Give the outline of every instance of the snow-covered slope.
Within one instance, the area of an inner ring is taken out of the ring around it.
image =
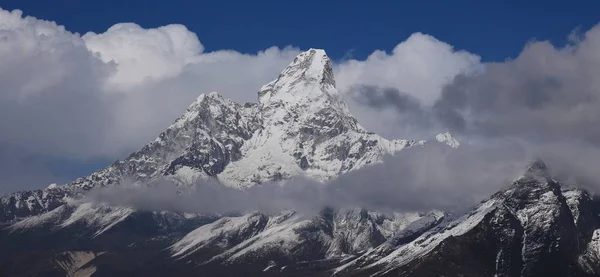
[[[407,276],[494,276],[562,276],[596,276],[600,273],[598,263],[598,215],[591,211],[597,210],[597,206],[584,191],[572,188],[566,189],[550,177],[544,163],[538,160],[532,163],[523,176],[517,179],[510,187],[495,194],[477,206],[470,212],[454,220],[448,220],[417,237],[400,243],[394,243],[390,240],[358,258],[339,267],[334,271],[334,275]]]
[[[259,213],[253,213],[237,217],[226,217],[207,225],[202,226],[188,234],[170,247],[173,257],[208,263],[235,264],[279,259],[279,264],[296,260],[308,260],[331,259],[359,254],[379,245],[416,222],[431,218],[440,219],[445,215],[441,212],[423,213],[397,213],[388,215],[376,212],[370,212],[363,209],[341,209],[339,210],[325,210],[320,215],[313,217],[306,217],[291,211],[285,211],[279,214],[270,216]],[[217,253],[219,254],[206,256],[205,253]]]
[[[452,136],[449,132],[444,132],[446,133],[440,133],[435,136],[436,140],[441,143],[444,143],[449,146],[453,148],[458,148],[460,145],[460,143],[454,138]]]

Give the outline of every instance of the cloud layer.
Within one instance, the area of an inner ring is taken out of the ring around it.
[[[318,213],[324,208],[364,208],[383,212],[404,211],[428,211],[435,209],[450,211],[459,210],[477,203],[497,190],[508,186],[515,177],[523,173],[524,169],[530,158],[519,149],[518,145],[499,142],[491,149],[488,144],[472,145],[454,150],[442,144],[432,144],[427,147],[415,147],[404,150],[401,155],[387,157],[384,161],[357,171],[353,171],[325,184],[299,177],[288,180],[284,183],[266,183],[243,190],[229,187],[214,182],[200,181],[185,193],[180,193],[180,188],[168,179],[157,180],[150,187],[122,186],[96,189],[87,195],[87,201],[133,207],[144,210],[161,210],[202,213],[229,213],[255,211],[275,213],[285,209],[290,209],[306,214]]]

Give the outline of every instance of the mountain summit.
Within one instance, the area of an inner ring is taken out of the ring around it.
[[[277,112],[290,108],[299,109],[307,113],[315,113],[327,108],[333,109],[340,113],[349,115],[350,113],[346,104],[336,89],[332,66],[331,62],[324,50],[310,49],[309,51],[299,54],[290,65],[283,70],[277,79],[262,87],[259,92],[259,100],[264,118],[282,121],[287,119],[285,114]]]
[[[303,175],[319,180],[328,180],[341,174],[381,160],[383,155],[390,154],[414,144],[414,142],[403,140],[390,141],[379,136],[366,131],[351,114],[341,95],[336,89],[331,62],[323,50],[311,49],[298,55],[291,64],[284,69],[277,79],[262,87],[259,92],[259,114],[262,125],[245,144],[242,148],[242,159],[231,163],[218,178],[228,184],[247,186],[266,181],[284,179],[294,176]]]

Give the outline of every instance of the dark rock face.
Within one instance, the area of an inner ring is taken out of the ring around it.
[[[74,194],[76,190],[57,188],[54,189],[38,190],[29,191],[14,193],[10,195],[0,198],[0,222],[8,222],[18,218],[22,218],[50,211],[64,204],[64,198]]]

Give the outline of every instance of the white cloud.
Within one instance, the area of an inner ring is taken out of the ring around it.
[[[429,35],[419,33],[415,33],[396,46],[390,54],[380,50],[375,51],[365,60],[350,60],[338,65],[336,69],[336,78],[338,89],[346,94],[347,101],[354,114],[365,127],[386,137],[395,138],[399,137],[417,139],[429,134],[418,133],[414,130],[399,123],[397,111],[382,109],[377,109],[356,103],[351,95],[347,95],[353,86],[360,85],[384,88],[393,88],[401,92],[412,96],[424,106],[430,106],[440,97],[442,88],[451,82],[457,74],[478,72],[483,67],[479,56],[465,51],[457,51],[452,46]]]
[[[91,32],[84,35],[83,39],[90,51],[97,54],[105,63],[114,62],[118,65],[118,70],[110,80],[113,84],[128,86],[138,84],[149,78],[158,79],[180,75],[186,64],[193,62],[203,52],[204,48],[195,34],[191,32],[183,25],[173,24],[157,28],[145,29],[134,23],[120,23],[112,26],[106,32],[99,34]]]
[[[407,39],[396,46],[390,54],[380,50],[375,51],[364,61],[350,60],[338,66],[336,80],[338,84],[338,89],[345,91],[354,84],[370,85],[382,87],[392,87],[411,95],[426,105],[430,105],[439,98],[443,86],[451,81],[458,74],[472,72],[480,67],[480,57],[465,51],[457,51],[450,45],[431,36],[420,33],[414,33]]]
[[[0,131],[0,146],[9,146],[26,149],[30,152],[57,155],[76,155],[80,153],[89,154],[88,147],[101,142],[103,132],[109,123],[109,116],[106,110],[106,100],[100,87],[115,68],[100,61],[91,55],[80,37],[69,32],[52,22],[44,21],[29,17],[22,18],[20,11],[9,12],[0,10],[0,101]]]

